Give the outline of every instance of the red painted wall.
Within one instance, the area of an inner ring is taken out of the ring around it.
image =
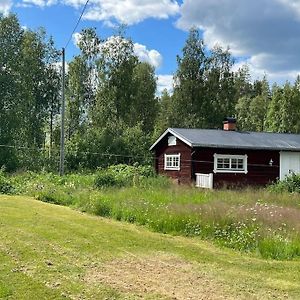
[[[162,139],[156,147],[155,151],[156,163],[155,162],[156,167],[156,171],[160,174],[166,175],[177,180],[179,184],[180,183],[190,183],[192,180],[192,174],[191,165],[192,167],[191,158],[191,148],[187,145],[178,139],[175,146],[168,146],[168,138],[169,134]],[[164,170],[164,154],[177,154],[179,153],[181,154],[180,161],[180,171],[174,170]]]
[[[196,148],[193,157],[193,173],[213,173],[214,175],[214,187],[226,185],[265,185],[276,180],[279,176],[279,158],[280,156],[279,151],[255,150],[226,149],[202,148]],[[248,174],[234,173],[214,173],[214,155],[215,153],[219,154],[242,155],[248,154],[248,158],[247,162],[248,166]],[[273,166],[269,165],[271,158],[273,161]]]

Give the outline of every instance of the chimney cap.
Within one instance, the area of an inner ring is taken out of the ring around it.
[[[225,119],[224,117],[223,124],[229,124],[227,123],[234,124],[236,123],[236,118],[232,117],[226,117]]]

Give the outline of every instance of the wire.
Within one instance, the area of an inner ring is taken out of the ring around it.
[[[142,156],[143,155],[130,155],[111,153],[90,152],[88,151],[75,151],[76,154],[90,155],[106,157],[115,157],[126,158],[139,159],[146,158],[146,155]],[[49,149],[45,148],[32,148],[21,146],[8,145],[0,144],[0,148],[10,148],[19,150],[40,151],[49,151]],[[214,162],[212,161],[199,160],[185,159],[181,159],[182,164],[183,163],[199,163],[214,164]],[[257,167],[265,167],[272,168],[277,167],[278,169],[279,165],[274,164],[271,166],[268,164],[252,164],[248,163],[248,166]],[[53,149],[50,151],[55,152],[60,152],[60,150],[58,149]],[[68,153],[72,153],[74,151],[66,149],[67,154]],[[153,160],[159,161],[159,157],[153,157]]]
[[[73,36],[73,35],[75,32],[81,20],[87,6],[90,0],[87,0],[85,4],[81,14],[72,32],[72,34],[71,34],[69,39],[64,48],[65,49],[67,48]]]

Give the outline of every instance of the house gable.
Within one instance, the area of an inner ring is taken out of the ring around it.
[[[154,149],[155,155],[155,161],[156,169],[157,173],[165,175],[175,179],[179,182],[190,183],[192,179],[191,156],[192,148],[180,139],[181,138],[176,137],[176,145],[169,146],[168,140],[170,136],[174,136],[168,131],[159,141]],[[179,165],[176,164],[179,159]]]
[[[184,143],[191,147],[192,147],[192,145],[191,141],[186,138],[171,128],[168,128],[156,141],[150,148],[150,150],[152,150],[167,136],[171,136],[171,135],[175,137]]]

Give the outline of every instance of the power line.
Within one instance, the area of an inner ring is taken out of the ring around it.
[[[135,159],[142,158],[146,159],[146,155],[142,156],[143,155],[129,155],[125,154],[109,153],[92,152],[86,151],[75,151],[76,154],[89,155],[105,157],[112,158],[110,157],[129,158]],[[32,148],[21,146],[8,145],[0,144],[0,148],[10,148],[18,150],[39,151],[48,151],[48,149],[46,148]],[[214,161],[201,160],[189,159],[181,159],[182,164],[183,163],[199,163],[214,164]],[[249,163],[246,165],[253,167],[266,167],[270,168],[274,167],[278,167],[280,166],[274,164],[270,166],[269,164],[253,164]],[[60,150],[58,149],[52,149],[53,152],[60,152]],[[74,151],[66,149],[67,154],[68,153],[72,153]],[[152,157],[153,159],[158,161],[160,157]]]
[[[68,46],[73,36],[73,35],[75,32],[81,20],[87,6],[90,0],[87,0],[85,4],[81,14],[73,30],[67,43],[66,42],[66,46],[64,48],[66,49]]]

